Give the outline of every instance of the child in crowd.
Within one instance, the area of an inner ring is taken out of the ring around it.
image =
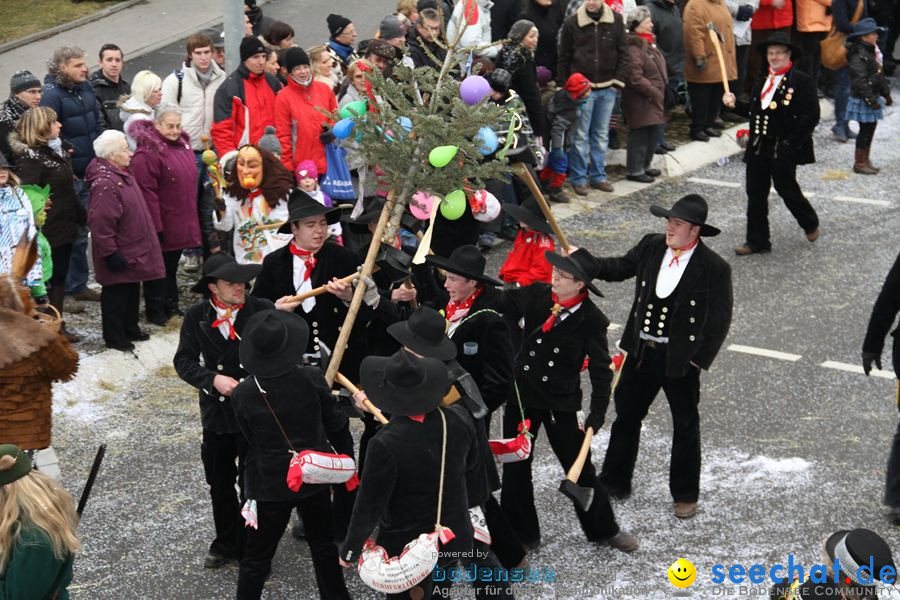
[[[870,162],[870,151],[877,122],[883,118],[883,105],[892,105],[891,89],[883,69],[883,55],[877,45],[878,36],[881,29],[872,18],[867,18],[854,25],[854,32],[848,36],[847,45],[848,67],[851,80],[851,95],[847,108],[847,121],[854,120],[859,123],[859,132],[857,136],[853,169],[856,174],[876,175],[880,171]]]
[[[327,207],[332,207],[333,203],[330,197],[319,187],[318,178],[318,170],[313,160],[305,160],[298,163],[295,169],[295,177],[297,186],[321,204]],[[343,246],[342,227],[339,222],[328,226],[329,234],[336,243]]]
[[[546,167],[540,171],[541,184],[549,191],[549,200],[564,203],[569,200],[561,188],[565,182],[568,165],[567,155],[565,149],[567,136],[571,129],[572,134],[577,120],[578,104],[585,101],[590,94],[590,83],[584,75],[574,72],[566,81],[564,88],[554,93],[547,105],[546,112],[550,134],[550,152]]]
[[[502,205],[502,209],[519,223],[520,229],[512,248],[500,270],[499,277],[504,283],[524,286],[537,282],[551,283],[551,266],[545,257],[545,251],[555,251],[555,243],[550,234],[552,230],[533,197],[529,197],[520,205],[508,203]]]
[[[17,245],[24,234],[28,240],[34,239],[37,233],[32,205],[25,193],[19,186],[19,181],[4,156],[0,155],[0,273],[9,273]],[[26,276],[23,284],[29,287],[36,304],[43,305],[49,302],[44,285],[41,259],[39,255],[32,268]]]

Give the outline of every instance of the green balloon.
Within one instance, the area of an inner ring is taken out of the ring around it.
[[[432,149],[429,154],[429,161],[431,165],[437,168],[441,168],[450,163],[457,153],[459,147],[447,145],[448,146],[439,146]]]
[[[456,189],[446,195],[439,205],[441,214],[448,220],[457,220],[465,213],[466,197],[463,189]]]
[[[357,100],[359,101],[350,102],[341,109],[339,114],[341,118],[356,118],[364,114],[367,109],[367,100]]]

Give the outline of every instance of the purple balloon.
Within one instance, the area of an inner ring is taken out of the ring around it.
[[[466,78],[460,85],[460,97],[467,105],[471,106],[476,104],[489,95],[491,90],[489,82],[483,77],[479,75],[473,75]]]

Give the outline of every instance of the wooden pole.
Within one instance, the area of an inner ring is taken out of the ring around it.
[[[561,247],[566,254],[570,252],[570,247],[566,238],[556,221],[554,216],[542,192],[533,177],[530,171],[524,163],[515,163],[514,168],[516,173],[519,177],[529,188],[551,227]]]
[[[309,298],[321,295],[327,292],[327,287],[323,285],[303,293],[285,298],[285,302],[301,302]],[[337,280],[346,283],[350,283],[361,275],[357,272]]]
[[[336,372],[335,379],[339,384],[355,395],[357,393],[361,391],[358,387],[353,384],[349,379],[339,372]],[[370,400],[367,397],[363,402],[366,409],[374,415],[376,419],[382,424],[387,424],[388,420],[378,408],[372,404]]]
[[[592,427],[586,427],[584,434],[584,438],[578,454],[575,460],[567,473],[566,478],[573,483],[577,483],[585,464],[588,453],[590,449],[591,441],[594,432]]]

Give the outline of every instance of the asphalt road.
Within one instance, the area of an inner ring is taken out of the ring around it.
[[[826,361],[857,366],[862,339],[874,299],[897,253],[900,115],[891,110],[877,130],[872,160],[884,168],[881,176],[865,177],[850,173],[853,147],[829,141],[825,123],[816,134],[817,163],[800,170],[800,180],[822,219],[822,237],[811,245],[774,193],[771,200],[772,254],[739,258],[731,249],[743,241],[745,222],[744,168],[736,157],[726,166],[711,166],[620,199],[596,199],[591,210],[561,222],[572,242],[600,255],[622,254],[648,232],[661,230],[663,222],[647,212],[651,203],[669,205],[686,193],[701,193],[710,201],[710,221],[724,232],[705,241],[733,265],[735,312],[729,338],[710,372],[702,374],[701,404],[703,447],[700,513],[684,523],[672,517],[667,481],[672,420],[661,395],[645,422],[632,499],[614,505],[621,525],[638,536],[642,547],[630,557],[585,541],[570,506],[555,489],[564,475],[541,436],[536,443],[535,481],[545,543],[528,557],[531,567],[554,570],[554,581],[516,586],[517,598],[594,598],[663,599],[674,594],[664,571],[679,556],[691,560],[699,572],[692,589],[695,597],[740,596],[739,586],[715,587],[711,582],[712,565],[784,563],[789,555],[807,567],[822,562],[822,541],[833,530],[867,526],[899,549],[900,530],[890,525],[881,502],[885,458],[898,417],[893,403],[894,381],[823,366]],[[66,487],[78,494],[98,442],[109,444],[106,462],[79,530],[84,543],[70,591],[73,600],[118,598],[200,599],[233,597],[237,573],[234,565],[212,572],[201,567],[213,525],[199,455],[200,429],[195,392],[177,379],[170,368],[162,368],[126,388],[100,379],[94,401],[57,406],[54,445],[60,454]],[[272,599],[316,598],[312,568],[306,544],[284,537],[264,597]],[[606,297],[599,304],[614,323],[623,324],[632,302],[633,282],[600,285]],[[325,2],[294,3],[278,0],[265,10],[296,24],[311,16],[324,30]],[[128,63],[129,71],[149,66],[161,74],[174,67],[181,53],[179,45]],[[385,11],[359,2],[348,13],[363,32],[374,27]],[[613,409],[593,443],[595,465],[604,456]],[[355,598],[375,598],[350,571],[347,581]],[[499,246],[489,256],[490,267],[497,270],[507,247]],[[457,585],[453,597],[470,597],[470,589]],[[612,343],[621,329],[609,332]]]

